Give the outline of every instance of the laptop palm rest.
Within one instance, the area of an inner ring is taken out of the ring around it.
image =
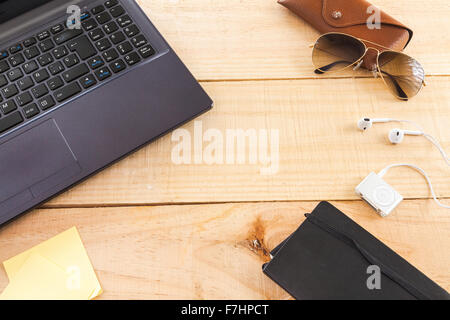
[[[20,205],[42,194],[57,186],[81,171],[80,167],[75,156],[71,150],[62,133],[53,119],[49,119],[43,123],[0,145],[0,215],[14,209],[13,204]]]

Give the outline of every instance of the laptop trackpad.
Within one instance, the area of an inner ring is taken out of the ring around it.
[[[8,199],[26,191],[36,197],[61,183],[81,171],[79,164],[54,120],[51,119],[8,141],[0,146],[0,203]]]

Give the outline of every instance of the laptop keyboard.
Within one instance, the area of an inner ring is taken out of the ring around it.
[[[69,29],[65,27],[65,21],[22,41],[11,47],[0,51],[0,135],[5,133],[45,112],[49,112],[64,101],[98,85],[103,81],[154,55],[155,51],[127,13],[117,0],[111,0],[99,5],[81,15],[82,29]]]

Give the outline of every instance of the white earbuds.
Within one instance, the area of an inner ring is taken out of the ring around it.
[[[389,140],[392,144],[400,144],[404,139],[404,135],[418,136],[422,136],[426,138],[439,149],[440,152],[447,164],[450,166],[450,160],[442,147],[436,139],[432,136],[424,132],[422,128],[419,125],[412,121],[406,120],[402,120],[386,118],[371,119],[369,118],[363,118],[358,121],[358,128],[362,131],[366,131],[372,127],[374,123],[384,123],[393,122],[408,123],[416,127],[419,130],[415,131],[398,129],[394,129],[390,131],[388,136]]]
[[[396,129],[391,130],[389,134],[389,138],[390,142],[394,144],[400,144],[403,140],[405,135],[410,135],[421,136],[425,135],[421,127],[411,121],[407,120],[400,120],[388,118],[381,118],[373,119],[367,118],[363,118],[358,121],[358,128],[362,131],[366,131],[372,127],[374,123],[378,123],[401,122],[406,122],[414,125],[421,131],[412,131],[408,130]]]
[[[424,133],[420,131],[416,131],[397,129],[392,129],[389,133],[389,138],[390,142],[394,144],[398,144],[402,142],[404,139],[404,137],[405,135],[422,136],[425,134]]]
[[[358,121],[358,128],[363,131],[365,131],[369,129],[373,126],[373,123],[386,123],[391,121],[391,119],[377,119],[363,118]]]

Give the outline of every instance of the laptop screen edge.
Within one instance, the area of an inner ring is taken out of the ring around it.
[[[52,0],[43,4],[13,18],[1,24],[0,25],[0,46],[12,38],[34,28],[36,26],[40,24],[44,24],[46,20],[49,20],[54,15],[61,12],[65,8],[72,4],[88,3],[93,1],[81,0]],[[0,49],[4,49],[1,46]]]

